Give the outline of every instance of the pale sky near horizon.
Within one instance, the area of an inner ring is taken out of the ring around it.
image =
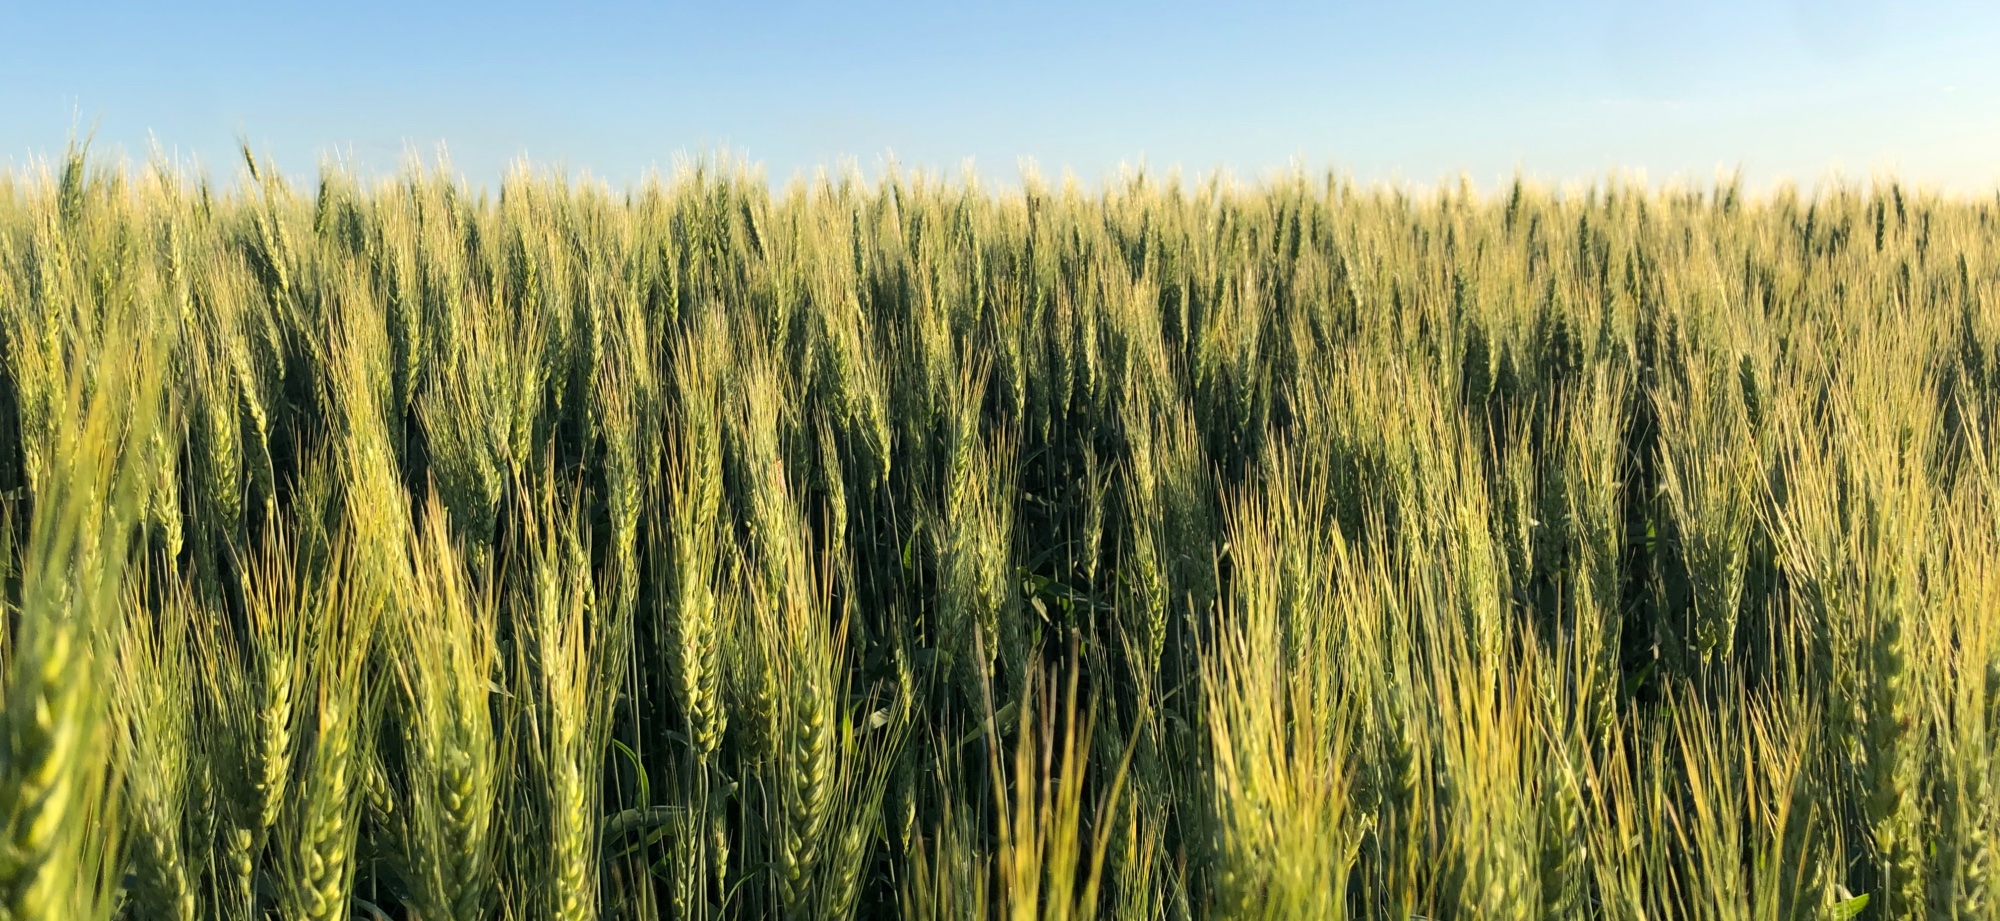
[[[13,0],[0,41],[0,169],[59,154],[73,133],[91,132],[93,154],[142,160],[156,148],[228,180],[238,175],[238,137],[301,180],[331,157],[379,174],[445,146],[455,172],[488,186],[520,159],[626,185],[689,156],[727,150],[760,164],[774,181],[849,161],[874,174],[888,158],[954,175],[969,159],[984,179],[1006,183],[1031,159],[1042,173],[1102,181],[1126,165],[1253,178],[1292,166],[1428,185],[1465,173],[1488,189],[1517,172],[1547,182],[1590,180],[1616,172],[1703,183],[1736,168],[1754,189],[1785,179],[1811,184],[1837,171],[1858,181],[1887,168],[1906,180],[1961,193],[2000,192],[2000,4],[1989,0],[1617,0],[1165,3],[524,3],[150,4],[113,0],[74,5]]]

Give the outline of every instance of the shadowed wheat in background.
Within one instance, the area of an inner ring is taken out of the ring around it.
[[[1734,188],[1445,189],[1423,195],[1292,175],[1254,186],[1128,179],[1100,191],[1028,181],[1019,193],[907,175],[770,189],[746,168],[708,164],[628,193],[522,174],[491,195],[419,170],[371,187],[335,172],[302,189],[256,165],[232,188],[147,169],[96,169],[75,154],[48,173],[0,178],[0,549],[7,620],[0,772],[0,919],[1163,918],[2000,918],[2000,630],[2000,199],[1946,199],[1889,184],[1745,198]]]

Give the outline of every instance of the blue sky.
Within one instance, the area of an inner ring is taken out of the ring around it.
[[[1489,189],[1517,170],[1553,182],[1639,169],[1651,180],[1711,180],[1718,170],[1740,167],[1753,187],[1785,178],[1813,182],[1835,169],[1862,180],[1881,167],[1938,188],[1986,193],[2000,188],[2000,4],[1987,0],[1735,0],[1478,3],[1459,0],[1155,3],[417,3],[43,3],[15,0],[0,33],[0,166],[59,152],[73,129],[95,130],[95,149],[143,159],[154,144],[225,179],[235,175],[238,136],[301,178],[332,156],[380,173],[446,145],[455,171],[489,185],[520,157],[625,184],[688,155],[730,149],[764,165],[773,181],[850,160],[872,173],[889,157],[953,174],[969,157],[986,180],[1010,183],[1027,157],[1051,177],[1067,169],[1098,182],[1128,163],[1200,174],[1220,166],[1248,179],[1294,164],[1429,185],[1463,171]]]

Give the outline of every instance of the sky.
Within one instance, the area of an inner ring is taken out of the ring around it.
[[[1219,168],[1250,181],[1290,168],[1426,186],[1464,176],[1490,190],[1518,174],[1551,184],[1639,174],[1650,182],[1706,182],[1735,171],[1753,188],[1882,174],[1965,195],[2000,192],[2000,4],[1989,0],[1633,0],[1217,2],[650,3],[382,2],[228,4],[0,1],[0,168],[22,169],[88,134],[93,154],[142,161],[158,153],[227,181],[240,174],[239,140],[295,177],[308,178],[329,161],[379,175],[446,150],[452,171],[489,187],[520,161],[625,186],[719,151],[758,163],[774,184],[849,164],[875,176],[890,162],[957,177],[968,162],[985,183],[1017,182],[1028,162],[1042,175],[1105,182],[1132,168],[1196,178]]]

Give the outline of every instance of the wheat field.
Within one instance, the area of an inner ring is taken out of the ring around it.
[[[71,155],[0,179],[0,659],[0,919],[373,919],[2000,919],[2000,198],[1945,197],[1884,181],[1747,195],[1736,185],[1392,189],[1297,173],[1252,184],[1127,176],[1097,189],[1031,177],[1010,191],[913,172],[772,186],[750,165],[710,159],[626,191],[522,170],[492,193],[417,166],[379,183],[332,170],[299,185],[251,157],[226,184]]]

